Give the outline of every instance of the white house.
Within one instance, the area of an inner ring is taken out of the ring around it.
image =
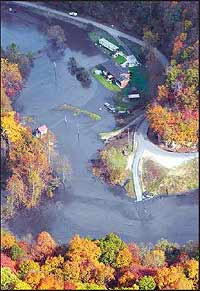
[[[120,47],[118,47],[104,38],[100,38],[102,39],[99,39],[99,44],[113,52],[117,51],[119,48]]]
[[[127,61],[121,65],[124,67],[128,66],[131,67],[138,66],[139,64],[139,63],[135,57],[134,55],[130,55],[126,57],[126,58]]]

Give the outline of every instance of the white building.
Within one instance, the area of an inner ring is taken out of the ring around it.
[[[119,49],[119,47],[118,47],[104,38],[100,38],[102,39],[99,39],[99,44],[108,49],[111,51],[115,52],[115,51]]]
[[[139,64],[139,63],[135,57],[134,55],[130,55],[126,57],[126,59],[127,61],[121,65],[124,67],[127,67],[125,66],[132,67],[140,65]]]

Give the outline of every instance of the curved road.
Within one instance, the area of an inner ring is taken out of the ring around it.
[[[145,118],[141,123],[136,132],[135,133],[134,139],[136,150],[133,162],[132,168],[135,191],[137,197],[137,201],[141,201],[142,199],[142,188],[140,184],[140,179],[139,166],[140,160],[143,155],[145,151],[150,153],[152,156],[156,156],[156,159],[160,161],[160,163],[166,165],[167,167],[167,164],[172,166],[180,164],[185,161],[190,159],[197,158],[198,156],[198,152],[192,153],[181,153],[169,152],[162,149],[154,144],[148,139],[147,135],[148,127],[149,127],[148,122]]]
[[[66,21],[71,21],[72,19],[82,23],[89,24],[91,24],[101,29],[106,31],[110,34],[115,37],[123,37],[127,39],[144,47],[146,44],[145,42],[135,37],[110,27],[106,25],[100,23],[93,20],[91,20],[81,17],[77,16],[75,17],[71,16],[67,13],[59,11],[37,4],[31,2],[21,1],[12,1],[12,3],[24,6],[25,7],[29,7],[36,8],[42,11],[53,14],[55,16],[60,16],[65,17]],[[152,48],[156,57],[157,57],[165,68],[168,66],[168,61],[166,57],[159,51],[155,48]],[[10,4],[10,0],[8,3]]]

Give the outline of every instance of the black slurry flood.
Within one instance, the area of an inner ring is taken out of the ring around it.
[[[98,148],[102,147],[102,143],[97,136],[99,132],[112,130],[115,126],[113,115],[104,110],[98,110],[104,103],[112,100],[112,94],[93,79],[90,88],[83,88],[74,76],[70,75],[67,69],[67,62],[71,56],[75,57],[79,65],[89,70],[97,64],[106,61],[106,57],[99,52],[87,37],[86,32],[75,26],[65,23],[63,27],[66,33],[67,45],[64,56],[56,61],[56,71],[57,83],[55,79],[54,66],[46,54],[36,60],[25,87],[16,102],[16,108],[21,108],[21,114],[34,116],[36,126],[44,124],[51,128],[57,139],[57,147],[61,155],[69,160],[72,170],[72,177],[64,189],[60,189],[53,199],[45,201],[36,209],[19,212],[9,223],[9,227],[17,236],[22,237],[30,234],[34,236],[40,231],[45,230],[51,233],[56,240],[65,242],[78,232],[81,236],[90,236],[97,238],[111,232],[119,234],[125,241],[148,242],[154,242],[162,237],[181,243],[191,239],[196,241],[198,237],[198,197],[196,193],[179,197],[168,197],[135,203],[121,192],[117,187],[111,187],[97,180],[88,169],[88,162],[95,154]],[[46,39],[44,35],[36,26],[39,19],[18,8],[16,14],[5,14],[2,20],[2,43],[3,49],[12,42],[16,43],[23,52],[40,50],[46,46]],[[86,116],[74,116],[69,112],[56,112],[51,109],[66,102],[101,115],[102,121],[92,121]],[[78,122],[80,130],[80,143],[77,138],[77,126]],[[67,125],[63,121],[65,114],[68,121]]]

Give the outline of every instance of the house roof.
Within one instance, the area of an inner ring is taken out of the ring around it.
[[[117,64],[112,60],[109,60],[102,64],[102,65],[107,71],[111,73],[116,80],[122,80],[124,79],[123,76],[120,75],[124,74],[128,74],[129,72],[128,73],[128,68],[124,68]]]
[[[37,131],[39,131],[41,133],[46,133],[48,129],[46,125],[43,125],[39,127],[38,126]]]

